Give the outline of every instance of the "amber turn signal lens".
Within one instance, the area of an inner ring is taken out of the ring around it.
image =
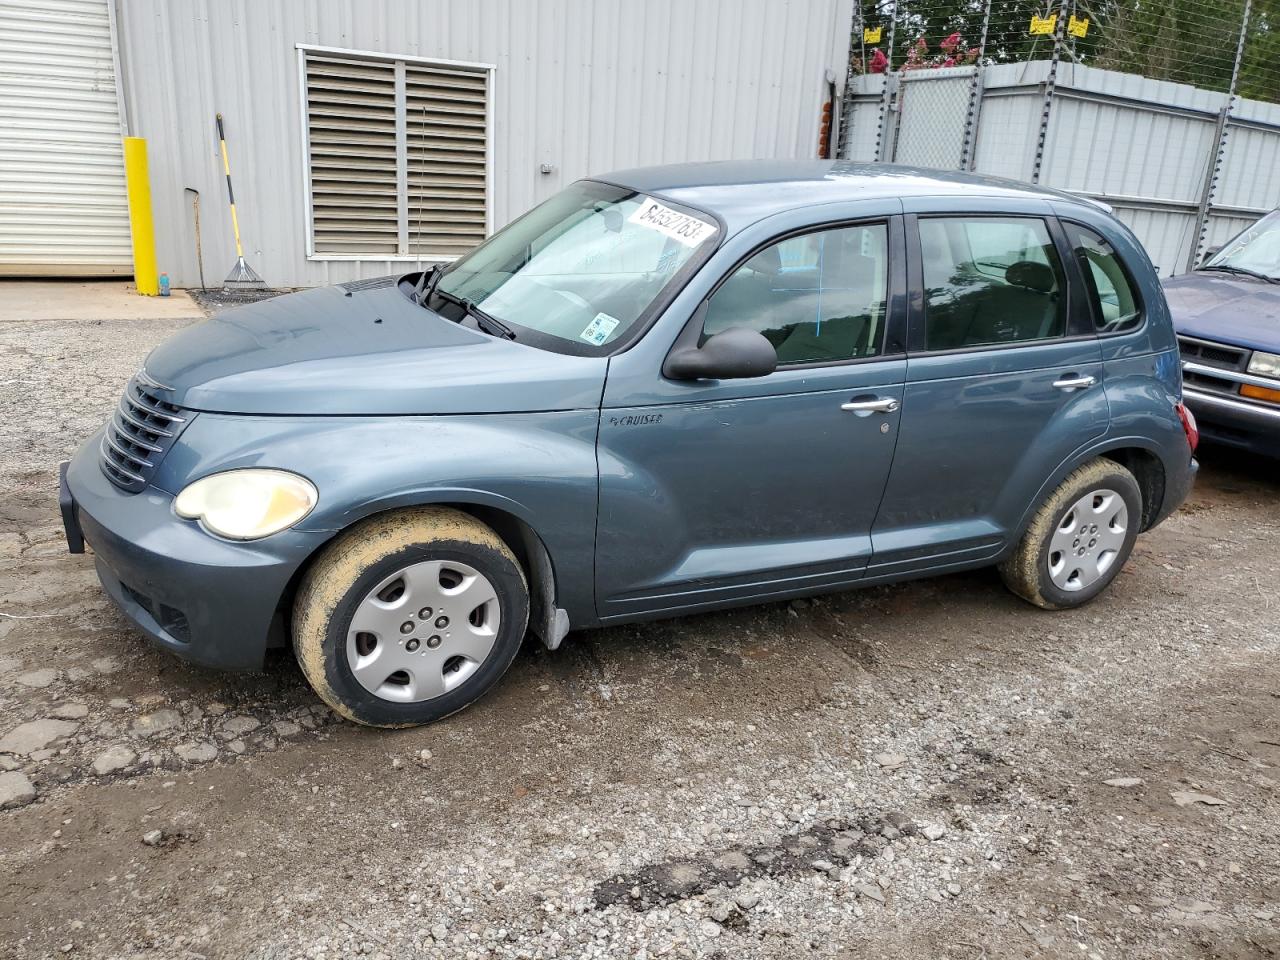
[[[1250,384],[1245,384],[1240,387],[1240,392],[1242,396],[1274,403],[1280,404],[1280,389],[1275,389],[1258,386]]]

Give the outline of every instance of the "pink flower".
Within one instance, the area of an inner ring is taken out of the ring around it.
[[[942,62],[941,67],[952,67],[956,65],[956,59],[953,57],[948,57]]]
[[[873,52],[870,63],[870,73],[884,73],[889,63],[888,58],[882,50],[876,48]]]
[[[954,49],[960,45],[961,41],[960,33],[956,32],[950,35],[940,42],[941,49],[950,54]]]

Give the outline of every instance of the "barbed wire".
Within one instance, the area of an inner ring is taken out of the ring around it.
[[[1056,35],[1061,35],[1060,60],[1179,83],[1217,92],[1228,91],[1242,29],[1244,40],[1236,93],[1245,98],[1280,104],[1280,0],[1254,0],[1246,25],[1244,0],[1059,0],[863,0],[860,7],[862,36],[855,35],[850,67],[853,74],[943,69],[977,63],[985,65],[1052,59]],[[1068,20],[1060,34],[1054,29],[1059,15]]]

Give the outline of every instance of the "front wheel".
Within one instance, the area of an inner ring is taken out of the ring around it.
[[[1052,493],[1037,512],[1014,552],[998,566],[1004,583],[1014,593],[1044,609],[1065,609],[1080,606],[1094,599],[1112,582],[1126,562],[1136,539],[1142,516],[1141,490],[1132,474],[1119,463],[1099,458],[1077,469]]]
[[[422,506],[364,520],[335,540],[308,570],[296,595],[293,614],[293,641],[301,668],[318,695],[342,716],[370,726],[401,727],[431,722],[464,708],[495,685],[513,661],[526,631],[529,595],[523,570],[509,548],[490,528],[459,510]]]

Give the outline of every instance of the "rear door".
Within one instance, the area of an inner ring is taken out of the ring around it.
[[[874,555],[868,576],[970,563],[995,556],[1013,535],[1044,484],[1070,455],[1107,429],[1108,415],[1099,345],[1082,296],[1071,285],[1078,274],[1066,268],[1070,250],[1047,206],[1011,206],[1003,214],[920,213],[906,217],[911,299],[908,364],[897,452],[873,533]]]

